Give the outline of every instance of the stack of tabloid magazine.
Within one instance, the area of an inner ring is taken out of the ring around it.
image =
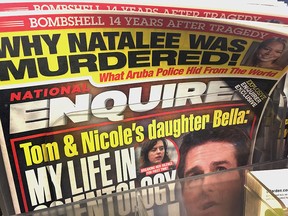
[[[45,209],[54,209],[54,215],[136,215],[193,215],[243,215],[244,203],[243,192],[244,176],[237,168],[287,158],[287,145],[284,138],[287,103],[283,90],[288,88],[284,78],[288,68],[288,29],[287,4],[281,1],[269,0],[221,1],[166,1],[96,1],[0,1],[0,97],[1,195],[1,208],[4,214],[36,213],[45,214]],[[83,200],[80,204],[72,207],[68,205]],[[152,185],[157,186],[146,190],[138,190]]]

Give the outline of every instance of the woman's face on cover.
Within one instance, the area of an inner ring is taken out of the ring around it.
[[[209,175],[205,177],[194,180],[188,180],[184,182],[182,194],[183,196],[184,203],[188,216],[227,216],[236,215],[241,212],[242,194],[243,187],[239,171],[230,171],[217,174],[218,175]],[[206,142],[208,143],[193,147],[187,154],[186,160],[185,162],[184,177],[195,176],[229,169],[237,167],[236,150],[232,144],[227,142]]]
[[[265,46],[260,48],[259,49],[257,53],[257,57],[260,61],[265,62],[272,62],[276,60],[281,56],[284,49],[284,45],[281,43],[276,41],[272,41],[274,42],[271,42]]]
[[[163,140],[158,140],[156,144],[153,147],[148,153],[148,158],[152,166],[153,165],[154,165],[162,163],[163,157],[164,159],[165,150],[164,145],[162,141]]]

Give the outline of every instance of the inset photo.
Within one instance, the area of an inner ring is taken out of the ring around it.
[[[249,66],[262,68],[276,70],[282,70],[287,66],[288,62],[288,60],[287,39],[274,37],[265,40],[261,42],[253,42],[246,55],[241,63],[241,65],[245,66]]]
[[[136,150],[136,158],[138,158],[137,163],[138,172],[138,177],[140,178],[151,175],[168,171],[175,170],[177,166],[179,158],[179,154],[177,144],[170,139],[166,138],[160,138],[158,139],[148,140],[137,146]]]

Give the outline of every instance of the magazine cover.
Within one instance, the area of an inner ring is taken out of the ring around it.
[[[151,0],[143,2],[135,1],[112,0],[106,1],[85,0],[85,1],[72,0],[68,1],[33,1],[16,0],[12,1],[0,1],[0,11],[18,11],[33,10],[38,11],[77,10],[100,11],[104,10],[113,11],[138,12],[149,13],[173,15],[177,15],[197,17],[227,19],[238,20],[255,21],[279,23],[288,23],[287,13],[288,11],[288,6],[284,2],[278,1],[249,1],[233,2],[233,4],[224,0],[215,2],[211,1],[195,1],[191,2],[182,0],[176,2],[174,1],[160,0],[156,2]],[[239,10],[239,8],[245,8],[245,10]]]
[[[5,174],[1,181],[1,189],[5,198],[4,208],[11,214],[23,213],[97,197],[196,176],[233,169],[264,160],[270,160],[265,149],[257,148],[257,134],[266,110],[273,112],[273,93],[287,69],[287,32],[273,31],[276,25],[267,23],[268,28],[252,26],[247,22],[239,22],[137,13],[103,12],[67,12],[57,13],[40,11],[14,15],[2,13],[0,18],[1,32],[0,66],[1,70],[0,100],[2,169]],[[182,211],[174,184],[166,184],[152,194],[145,208],[162,207],[163,216],[171,203],[178,207],[179,215]],[[183,203],[187,207],[187,215],[203,210],[211,211],[214,202],[201,201],[194,207],[191,193],[196,185],[188,181],[183,184]],[[124,209],[119,200],[103,212],[112,211],[117,215],[135,215],[135,195],[128,198],[129,208]],[[230,180],[226,175],[218,185],[230,185],[232,189],[239,189],[240,175],[232,175]],[[232,199],[225,207],[219,206],[214,215],[220,215],[236,209]],[[228,198],[236,192],[232,191],[221,198]]]

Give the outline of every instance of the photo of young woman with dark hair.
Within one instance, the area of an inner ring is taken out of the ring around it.
[[[139,162],[139,169],[138,173],[141,177],[167,171],[176,169],[176,163],[171,158],[168,151],[168,144],[169,140],[164,138],[161,138],[157,139],[149,140],[141,144],[141,148]],[[175,150],[174,147],[173,145],[173,150]]]

